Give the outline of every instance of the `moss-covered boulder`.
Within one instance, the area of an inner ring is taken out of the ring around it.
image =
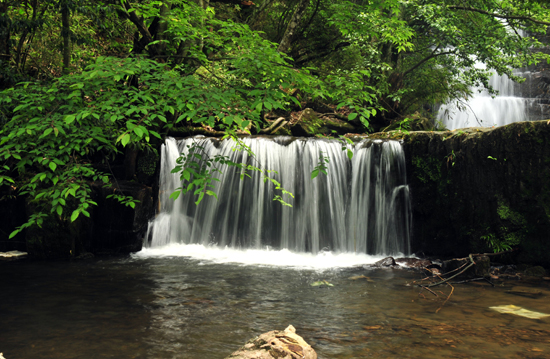
[[[347,133],[351,133],[356,132],[356,128],[350,122],[340,119],[334,113],[326,114],[320,114],[309,108],[305,108],[298,116],[297,120],[289,122],[290,130],[293,136],[309,137],[317,135],[343,135]]]
[[[394,120],[390,125],[382,129],[380,132],[399,131],[407,132],[410,131],[429,131],[435,129],[432,121],[427,118],[422,116],[417,112],[416,112],[410,116],[408,116]]]

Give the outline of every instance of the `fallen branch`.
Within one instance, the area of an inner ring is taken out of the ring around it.
[[[420,284],[418,281],[414,281],[408,285],[414,284],[422,288],[418,295],[426,299],[426,297],[422,294],[422,290],[426,290],[433,294],[434,296],[439,297],[439,295],[429,288],[445,284],[451,287],[451,291],[441,305],[434,313],[438,313],[446,303],[447,303],[454,292],[454,287],[452,284],[466,283],[472,281],[485,280],[494,287],[494,284],[485,277],[464,280],[459,282],[455,282],[451,284],[450,280],[464,273],[469,269],[476,264],[473,257],[495,256],[512,252],[514,250],[510,250],[496,253],[470,254],[467,257],[454,259],[454,261],[460,261],[469,260],[469,262],[464,263],[459,267],[443,274],[435,272],[428,268],[423,269],[433,274],[431,278],[428,276],[420,280]],[[438,282],[427,284],[423,284],[424,281],[433,280],[436,276],[440,279]],[[454,272],[457,272],[445,279],[444,277]],[[438,291],[444,295],[443,291]]]
[[[439,282],[430,284],[426,286],[426,285],[419,284],[420,287],[433,287],[446,283],[450,280],[458,276],[463,273],[471,267],[476,264],[472,257],[472,254],[470,254],[468,258],[469,258],[471,262],[463,269],[459,272],[450,277],[447,278]]]
[[[454,288],[450,283],[446,283],[451,287],[451,292],[449,294],[446,299],[436,311],[435,313],[438,313],[450,298],[452,295],[454,291]]]
[[[287,124],[288,124],[288,121],[283,121],[280,125],[271,132],[271,134],[275,134],[279,129],[283,127]]]
[[[268,133],[272,131],[273,129],[274,128],[283,121],[286,119],[284,117],[280,117],[276,120],[268,127],[260,130],[259,133]]]

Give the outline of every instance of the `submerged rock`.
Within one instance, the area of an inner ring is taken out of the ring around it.
[[[386,267],[395,266],[396,264],[395,259],[392,257],[387,257],[374,263],[374,266],[379,267]]]
[[[424,268],[431,267],[433,263],[429,260],[428,259],[410,258],[398,258],[394,261],[400,265],[402,265],[411,268]]]
[[[316,359],[317,355],[311,346],[305,342],[301,336],[297,335],[294,327],[290,325],[283,331],[271,331],[263,334],[250,340],[241,348],[227,357],[225,359],[272,359],[276,358],[283,359]]]
[[[27,252],[23,252],[15,250],[14,251],[2,252],[0,252],[0,260],[7,260],[5,261],[16,260],[26,258],[27,258]],[[1,359],[1,353],[0,355],[0,359]]]
[[[397,266],[395,259],[392,257],[387,257],[383,259],[376,262],[372,264],[363,265],[362,267],[365,269],[379,268],[386,267],[390,267]]]
[[[546,271],[543,267],[539,266],[533,266],[535,267],[530,267],[524,270],[524,274],[527,276],[539,277],[543,277],[546,276]]]

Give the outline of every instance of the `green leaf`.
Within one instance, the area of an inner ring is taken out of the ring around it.
[[[348,120],[350,121],[354,120],[357,116],[359,114],[355,113],[350,113],[348,116]]]
[[[218,198],[215,192],[211,191],[212,190],[208,190],[207,189],[206,194],[214,197],[217,199],[218,199]]]
[[[81,212],[77,209],[72,212],[71,218],[71,222],[74,222],[78,217],[80,213]]]
[[[53,171],[55,171],[57,167],[57,165],[53,162],[49,162],[49,168]]]
[[[174,200],[174,201],[178,199],[178,198],[181,193],[181,191],[175,191],[170,195],[170,199]]]
[[[182,173],[182,175],[181,175],[186,181],[190,181],[190,175],[191,175],[189,171],[190,170],[185,169]]]
[[[67,115],[64,120],[67,125],[71,124],[75,120],[75,116],[73,115]]]
[[[125,146],[129,143],[130,139],[130,135],[127,133],[122,136],[121,141],[122,145]]]
[[[311,174],[311,179],[313,179],[318,176],[319,172],[319,169],[314,169]]]
[[[353,151],[352,151],[349,149],[347,149],[347,155],[350,160],[353,158]]]

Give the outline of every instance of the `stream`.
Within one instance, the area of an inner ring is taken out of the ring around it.
[[[319,358],[548,358],[550,354],[550,318],[532,319],[494,312],[488,307],[513,304],[536,312],[550,313],[550,282],[542,280],[497,281],[495,287],[482,281],[454,285],[454,293],[442,307],[451,287],[435,287],[438,297],[407,284],[422,278],[421,272],[405,269],[365,269],[359,263],[372,263],[380,258],[364,255],[321,253],[317,256],[279,251],[261,251],[251,252],[180,245],[169,249],[146,249],[129,257],[100,259],[83,262],[0,262],[0,349],[6,359],[75,358],[143,358],[222,359],[237,349],[252,337],[271,330],[283,330],[291,323],[318,354]],[[506,293],[516,287],[535,289],[543,293],[533,298]],[[310,285],[321,280],[327,281],[332,287]]]

